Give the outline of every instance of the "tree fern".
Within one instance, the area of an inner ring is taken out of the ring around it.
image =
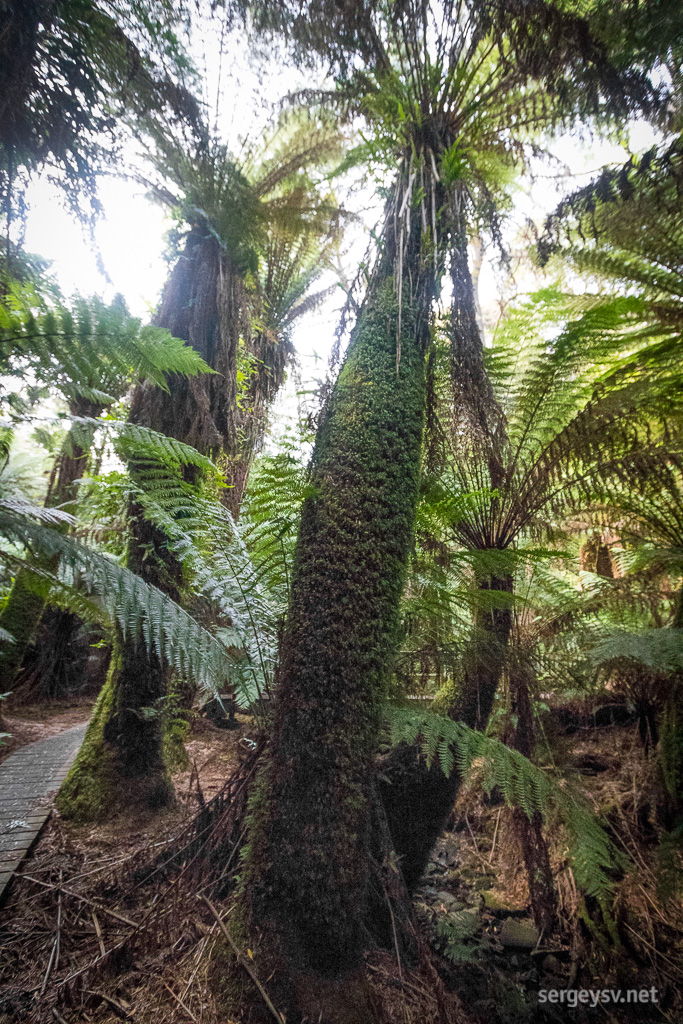
[[[82,398],[101,408],[121,399],[132,379],[149,380],[163,388],[167,387],[166,376],[169,372],[192,376],[210,369],[193,349],[161,328],[141,325],[140,320],[130,316],[120,298],[108,305],[96,298],[74,300],[69,306],[59,301],[36,307],[34,292],[16,288],[0,306],[0,362],[4,372],[13,375],[24,375],[28,367],[36,378],[72,403]]]

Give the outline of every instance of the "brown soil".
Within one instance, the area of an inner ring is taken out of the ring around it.
[[[89,698],[72,698],[67,701],[47,701],[31,705],[21,706],[7,710],[3,708],[2,731],[11,734],[0,745],[0,763],[16,750],[30,743],[48,738],[71,727],[88,721],[93,707],[93,700]]]

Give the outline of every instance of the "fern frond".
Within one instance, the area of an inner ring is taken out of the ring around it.
[[[71,573],[78,574],[87,593],[95,596],[98,602],[89,606],[91,610],[100,607],[105,612],[100,621],[118,623],[124,635],[134,641],[139,638],[181,674],[194,680],[201,686],[213,692],[221,688],[234,675],[237,661],[220,642],[166,595],[108,557],[26,515],[25,507],[18,510],[15,505],[0,500],[0,532],[9,539],[25,545],[45,557],[59,557],[60,574]]]
[[[432,713],[421,715],[402,707],[386,706],[385,711],[393,744],[421,742],[424,754],[430,765],[438,755],[443,769],[455,767],[464,778],[475,776],[487,793],[497,786],[508,805],[519,807],[530,817],[538,811],[547,822],[552,814],[562,822],[569,836],[568,856],[580,888],[604,904],[608,901],[614,887],[612,877],[617,869],[624,866],[624,860],[581,797],[562,782],[558,782],[519,753],[499,741],[451,720]],[[451,748],[450,758],[442,753],[445,744]]]

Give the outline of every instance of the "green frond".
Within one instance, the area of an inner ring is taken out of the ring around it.
[[[59,557],[60,578],[69,573],[77,574],[87,593],[97,599],[86,606],[91,610],[101,608],[100,621],[118,623],[124,635],[132,640],[141,639],[180,674],[193,680],[213,693],[235,674],[235,661],[219,641],[166,595],[108,557],[26,515],[26,507],[20,508],[3,500],[0,504],[0,532],[8,539],[22,545],[28,544],[32,550],[45,557]]]
[[[453,771],[454,766],[464,778],[475,778],[487,793],[497,786],[508,805],[520,807],[529,818],[538,811],[546,821],[555,816],[562,824],[569,836],[568,856],[578,884],[583,891],[594,897],[603,905],[608,902],[614,887],[612,879],[616,870],[624,866],[624,860],[579,794],[574,792],[561,780],[557,781],[520,754],[499,741],[451,720],[431,713],[421,715],[402,707],[388,706],[385,711],[393,744],[421,742],[424,755],[430,765],[437,760],[445,770]]]
[[[149,381],[165,389],[167,373],[175,373],[192,376],[211,370],[191,347],[161,328],[141,325],[139,319],[131,317],[119,299],[108,305],[96,298],[74,300],[71,306],[53,304],[51,308],[36,308],[31,295],[21,293],[10,303],[0,304],[0,364],[6,374],[23,376],[28,366],[37,380],[63,396],[74,406],[86,402],[100,408],[108,406],[121,399],[133,381]]]
[[[630,631],[622,629],[612,629],[591,648],[590,657],[593,664],[600,667],[618,663],[626,660],[659,672],[674,672],[683,669],[683,629],[666,627]]]

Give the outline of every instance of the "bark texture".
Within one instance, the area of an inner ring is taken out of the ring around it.
[[[249,877],[252,922],[277,936],[290,961],[319,974],[340,975],[356,966],[366,942],[365,919],[370,876],[372,758],[379,734],[379,705],[389,673],[418,493],[424,402],[424,356],[427,319],[404,307],[402,353],[398,374],[396,364],[397,307],[389,285],[369,300],[332,395],[316,445],[311,481],[316,493],[305,502],[293,572],[292,595],[276,690],[272,752],[261,779],[263,808],[252,830]]]
[[[403,744],[390,753],[379,767],[378,783],[396,853],[409,893],[419,884],[434,845],[444,828],[455,802],[462,780],[456,768],[447,778],[437,763],[428,768],[419,748]],[[449,711],[450,718],[480,730],[486,728],[501,675],[504,654],[511,628],[511,612],[509,608],[499,608],[485,613],[480,611],[476,615],[474,641],[462,684]],[[511,592],[511,578],[497,579],[482,582],[482,588]]]
[[[128,420],[196,447],[202,454],[214,456],[228,444],[234,433],[235,395],[235,354],[244,307],[240,281],[218,241],[206,228],[197,226],[189,234],[184,251],[169,278],[155,322],[191,345],[216,373],[190,377],[168,374],[168,391],[150,383],[139,384],[134,392]],[[125,782],[135,799],[156,808],[173,799],[173,791],[164,762],[162,729],[158,712],[168,692],[169,670],[156,654],[148,652],[141,638],[118,637],[106,686],[109,692],[100,719],[91,721],[85,743],[93,748],[92,756],[77,759],[63,788],[62,812],[81,818],[97,818],[108,812],[112,773]],[[183,586],[182,567],[171,551],[166,536],[146,518],[142,504],[133,497],[129,512],[128,567],[174,600],[181,601]],[[133,458],[128,465],[134,483],[144,467]],[[188,482],[195,480],[192,466],[187,471]],[[110,756],[95,750],[103,743]]]
[[[521,808],[514,808],[514,820],[523,853],[533,919],[540,932],[547,936],[554,927],[557,919],[557,898],[551,869],[547,842],[544,835],[542,815],[537,810],[530,820]],[[513,665],[511,673],[512,710],[517,720],[514,736],[513,746],[527,758],[532,758],[535,742],[535,734],[528,674],[523,665]]]

